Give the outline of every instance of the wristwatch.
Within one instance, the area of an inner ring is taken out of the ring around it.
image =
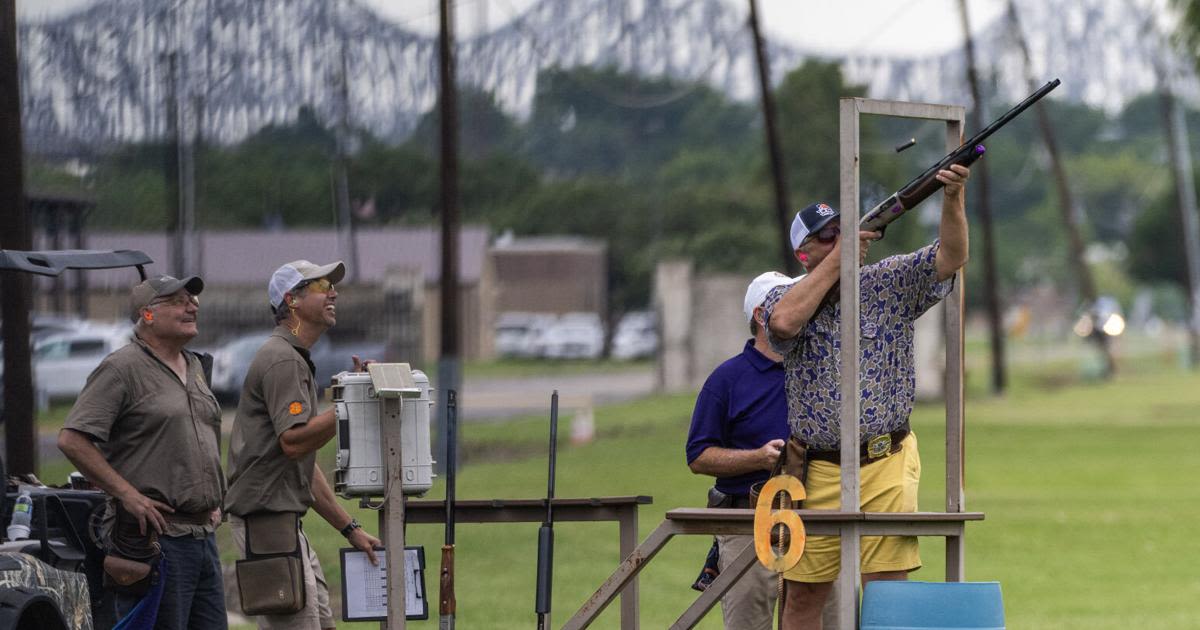
[[[355,529],[361,529],[361,525],[356,518],[352,518],[350,522],[339,531],[344,537],[349,538],[352,533]]]

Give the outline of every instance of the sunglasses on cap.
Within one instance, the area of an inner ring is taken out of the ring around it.
[[[190,294],[182,295],[177,294],[168,297],[154,300],[147,304],[147,307],[153,307],[163,305],[182,307],[191,304],[197,307],[199,306],[199,296]]]
[[[329,293],[335,285],[326,278],[325,277],[314,280],[307,280],[297,285],[295,289],[297,291],[308,289],[320,293]]]

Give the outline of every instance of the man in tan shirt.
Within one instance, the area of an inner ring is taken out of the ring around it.
[[[163,591],[155,628],[172,630],[226,628],[226,613],[220,562],[214,535],[225,488],[220,462],[220,409],[204,377],[200,357],[183,348],[197,333],[198,298],[204,283],[196,277],[155,276],[132,288],[131,316],[135,323],[133,342],[107,356],[89,377],[58,436],[58,447],[86,477],[112,497],[105,519],[111,522],[118,506],[137,520],[140,534],[156,533],[165,561]],[[142,598],[116,593],[117,616],[126,616]],[[150,547],[147,539],[133,542]]]
[[[246,376],[232,432],[229,459],[229,488],[226,503],[235,540],[244,556],[246,522],[283,512],[304,515],[311,507],[375,563],[374,549],[381,546],[380,540],[364,531],[337,502],[334,493],[316,462],[316,452],[337,433],[334,408],[318,414],[315,370],[308,350],[336,321],[336,285],[345,275],[342,261],[320,266],[303,259],[283,265],[272,274],[267,293],[277,326],[253,359]],[[257,615],[258,628],[318,629],[335,627],[323,571],[302,530],[297,532],[304,555],[305,608],[291,615]]]

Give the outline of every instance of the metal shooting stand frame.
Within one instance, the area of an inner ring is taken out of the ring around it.
[[[446,503],[440,500],[405,500],[403,492],[401,421],[402,398],[421,394],[410,372],[397,369],[397,364],[368,364],[373,384],[382,402],[380,412],[385,449],[384,464],[386,477],[384,503],[378,514],[378,530],[386,548],[387,580],[387,620],[380,622],[380,630],[402,630],[406,627],[404,546],[406,521],[421,524],[442,524],[446,522]],[[649,495],[583,498],[556,498],[552,500],[555,522],[587,522],[616,521],[619,526],[618,534],[621,557],[628,557],[635,549],[638,537],[638,507],[653,502]],[[547,502],[542,499],[492,499],[488,500],[455,500],[453,508],[457,523],[542,523],[546,513]],[[629,580],[629,587],[623,595],[620,614],[623,627],[636,627],[638,615],[638,592],[636,580]],[[371,508],[371,497],[363,497],[359,504]]]
[[[380,422],[384,440],[385,492],[383,509],[379,511],[379,531],[386,548],[387,592],[387,620],[380,622],[381,630],[403,630],[406,624],[405,567],[404,555],[405,543],[405,502],[403,493],[402,454],[402,398],[419,396],[421,392],[406,365],[401,370],[401,364],[369,364],[368,368],[375,390],[381,401]],[[368,498],[363,498],[363,505],[367,503]]]
[[[944,310],[946,358],[944,388],[946,414],[946,500],[944,512],[872,513],[860,511],[859,420],[860,413],[859,372],[859,239],[849,237],[842,240],[840,289],[841,309],[841,506],[839,510],[796,510],[810,535],[840,535],[842,569],[838,578],[837,627],[843,630],[857,628],[860,587],[860,537],[866,535],[942,536],[946,538],[946,581],[956,582],[965,579],[965,522],[983,520],[983,513],[964,511],[963,476],[964,454],[963,272],[956,273],[953,289],[943,303]],[[865,114],[945,121],[947,150],[952,151],[962,143],[964,107],[856,98],[840,99],[840,180],[841,234],[857,235],[860,209],[860,116]],[[668,510],[665,521],[647,537],[563,627],[572,630],[588,627],[612,600],[623,591],[671,538],[677,535],[753,534],[754,510],[704,509]],[[694,627],[719,599],[758,559],[751,544],[670,627],[674,630]],[[637,629],[637,624],[622,620],[622,629]]]

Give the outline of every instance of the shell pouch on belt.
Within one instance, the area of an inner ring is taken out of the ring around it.
[[[147,524],[148,535],[141,534],[137,519],[125,509],[119,501],[113,501],[115,520],[112,526],[103,563],[103,587],[110,592],[137,597],[143,596],[159,579],[159,563],[161,549],[157,541],[157,533]]]
[[[304,556],[299,541],[299,515],[292,512],[251,514],[245,518],[245,543],[246,559],[236,561],[236,574],[243,611],[248,615],[284,615],[296,613],[305,608],[306,594],[303,571]]]

